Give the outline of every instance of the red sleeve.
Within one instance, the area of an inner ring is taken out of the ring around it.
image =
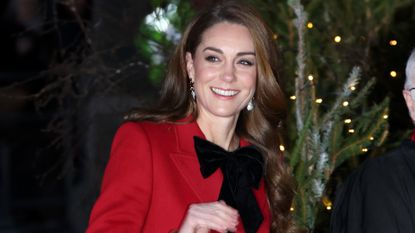
[[[144,131],[139,123],[125,123],[118,129],[113,142],[109,161],[105,171],[100,195],[93,208],[91,214],[87,233],[122,232],[126,233],[135,232],[141,232],[149,206],[152,189],[152,164],[151,151],[148,139]]]

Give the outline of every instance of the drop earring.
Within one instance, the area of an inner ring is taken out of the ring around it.
[[[247,108],[246,106],[247,111],[252,111],[254,107],[254,103],[253,99],[255,98],[252,97],[248,103]]]
[[[194,88],[194,81],[191,79],[189,79],[189,83],[191,95],[194,101],[196,98],[196,94]]]

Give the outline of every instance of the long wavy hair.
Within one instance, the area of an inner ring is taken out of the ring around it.
[[[215,2],[215,4],[202,12],[190,23],[182,36],[181,40],[169,62],[167,73],[162,87],[159,105],[154,109],[141,109],[130,112],[127,116],[126,120],[147,120],[157,122],[174,122],[191,114],[195,120],[198,113],[197,106],[190,93],[189,79],[186,68],[185,53],[189,52],[194,56],[197,47],[200,43],[204,32],[215,24],[223,22],[233,23],[245,26],[251,34],[255,49],[257,66],[257,83],[254,96],[255,106],[252,111],[242,110],[239,116],[235,132],[239,137],[243,137],[262,150],[265,161],[265,179],[267,192],[272,214],[271,232],[282,233],[296,231],[291,219],[290,209],[294,194],[294,183],[290,172],[283,160],[282,154],[279,149],[282,127],[286,114],[286,106],[285,97],[278,82],[277,69],[278,57],[273,34],[255,10],[247,5],[232,1]]]

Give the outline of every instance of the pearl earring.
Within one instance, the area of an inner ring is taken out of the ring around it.
[[[254,107],[254,103],[253,99],[255,98],[251,98],[249,102],[248,103],[247,108],[246,106],[247,111],[252,111]]]

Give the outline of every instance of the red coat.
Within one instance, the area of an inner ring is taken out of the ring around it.
[[[222,174],[220,169],[206,179],[202,178],[197,157],[194,149],[193,136],[205,138],[197,123],[159,124],[147,122],[134,123],[130,122],[122,125],[118,130],[114,139],[108,164],[106,168],[101,189],[101,193],[93,208],[87,233],[106,233],[110,232],[121,233],[166,233],[179,228],[186,214],[189,203],[212,202],[217,200],[222,182]],[[259,189],[253,190],[264,217],[264,220],[258,231],[262,233],[269,232],[270,226],[270,211],[264,187],[264,180],[262,180]],[[244,232],[240,218],[237,233]],[[241,139],[241,147],[249,143]]]

